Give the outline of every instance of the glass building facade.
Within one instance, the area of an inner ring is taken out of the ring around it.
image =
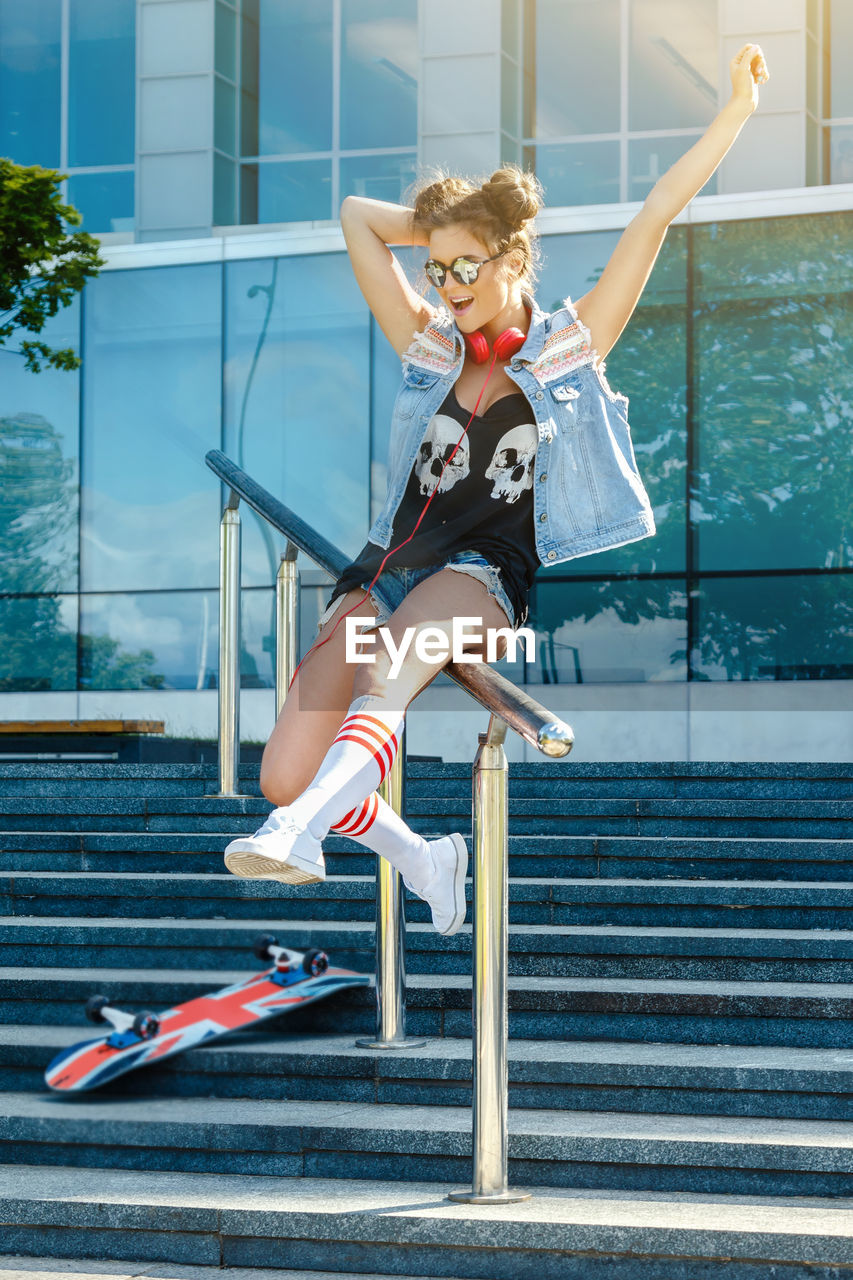
[[[218,524],[223,496],[203,457],[219,447],[350,556],[359,549],[385,495],[388,428],[400,368],[358,291],[334,219],[347,193],[399,200],[423,161],[464,125],[446,86],[475,94],[483,113],[457,151],[493,134],[494,159],[519,159],[541,176],[549,205],[537,297],[546,310],[585,294],[601,273],[632,211],[603,215],[590,207],[642,200],[661,173],[699,137],[718,107],[727,60],[742,41],[722,0],[475,0],[464,10],[439,2],[453,35],[449,49],[430,34],[428,0],[219,0],[196,6],[175,0],[0,0],[0,151],[19,163],[59,168],[87,229],[102,236],[109,265],[39,336],[81,354],[79,371],[26,373],[14,337],[0,348],[0,693],[215,690],[218,664]],[[847,0],[784,0],[789,29],[766,39],[768,59],[802,71],[802,111],[788,113],[778,81],[767,89],[767,115],[753,120],[762,154],[777,155],[766,139],[804,137],[802,187],[823,186],[806,213],[732,206],[673,225],[635,314],[607,361],[609,382],[629,397],[633,447],[656,514],[657,536],[539,571],[530,608],[538,639],[536,663],[498,663],[516,682],[538,685],[776,682],[848,679],[853,672],[851,448],[853,441],[853,184],[853,102],[848,84],[853,32]],[[243,688],[274,688],[273,586],[283,540],[243,509]],[[330,591],[327,579],[301,558],[303,653]],[[208,209],[203,218],[150,212],[175,175]],[[702,194],[721,201],[752,187],[714,176]],[[421,253],[397,252],[419,287]],[[494,48],[476,53],[484,29]]]
[[[84,356],[80,373],[27,373],[14,353],[0,350],[0,442],[5,494],[0,563],[0,690],[212,688],[216,685],[219,488],[203,461],[206,450],[219,447],[349,555],[358,551],[385,489],[388,426],[399,366],[361,299],[345,253],[330,252],[103,272],[46,330],[49,342],[75,346]],[[739,681],[845,678],[853,674],[853,511],[851,507],[853,212],[672,227],[637,311],[607,362],[611,384],[629,396],[634,450],[656,514],[657,536],[538,571],[530,615],[539,640],[537,664],[502,664],[516,680],[531,683]],[[282,540],[246,510],[244,517],[244,685],[273,687],[273,590]],[[608,259],[618,232],[546,236],[538,298],[546,308],[584,292]],[[330,588],[307,563],[302,591],[303,646],[309,641]]]

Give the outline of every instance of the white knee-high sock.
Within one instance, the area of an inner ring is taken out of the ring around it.
[[[331,826],[330,831],[345,835],[384,857],[400,872],[407,887],[419,895],[435,872],[428,842],[411,828],[379,794],[375,791]]]
[[[317,839],[322,839],[336,821],[376,790],[393,764],[399,745],[405,710],[397,708],[386,699],[375,695],[361,695],[352,702],[339,731],[309,787],[287,808],[290,816]]]

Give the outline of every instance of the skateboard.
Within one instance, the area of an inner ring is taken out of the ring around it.
[[[154,1062],[279,1015],[349,987],[368,985],[371,976],[331,966],[327,955],[318,949],[302,953],[278,946],[274,936],[266,934],[256,938],[253,950],[258,959],[274,961],[271,968],[232,985],[186,1002],[159,1014],[146,1011],[134,1015],[112,1006],[105,995],[93,995],[86,1004],[86,1017],[94,1023],[109,1023],[111,1030],[98,1038],[77,1043],[58,1054],[47,1067],[44,1080],[52,1090],[65,1092],[88,1091],[137,1067]]]

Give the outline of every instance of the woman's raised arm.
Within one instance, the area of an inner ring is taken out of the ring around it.
[[[426,238],[412,229],[412,208],[361,197],[348,196],[341,206],[341,223],[356,280],[375,318],[394,349],[401,356],[409,346],[415,332],[424,328],[434,314],[434,310],[411,286],[398,262],[389,249],[389,245],[427,245]]]
[[[731,61],[732,96],[701,137],[657,182],[645,200],[643,207],[624,231],[596,285],[576,303],[577,314],[590,331],[593,345],[601,359],[610,351],[630,318],[650,274],[670,223],[712,176],[758,103],[758,85],[767,82],[769,75],[760,45],[746,44]]]

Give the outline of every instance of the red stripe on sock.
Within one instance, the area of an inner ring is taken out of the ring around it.
[[[371,751],[369,746],[358,737],[346,734],[341,736],[335,741],[351,741],[356,742],[369,752],[371,756],[375,761],[380,772],[380,782],[384,779],[393,762],[397,750],[389,748],[388,744],[384,744],[379,751]]]
[[[387,740],[391,732],[387,727],[379,722],[382,732],[378,731],[369,718],[355,715],[349,717],[342,723],[340,732],[357,729],[380,745]]]
[[[361,824],[351,830],[349,834],[354,836],[363,834],[371,827],[375,819],[378,808],[378,798],[375,792],[365,801],[365,805],[368,811],[363,818]]]
[[[348,826],[352,824],[360,814],[363,808],[363,804],[355,807],[343,816],[338,822],[331,825],[330,830],[344,832]]]

